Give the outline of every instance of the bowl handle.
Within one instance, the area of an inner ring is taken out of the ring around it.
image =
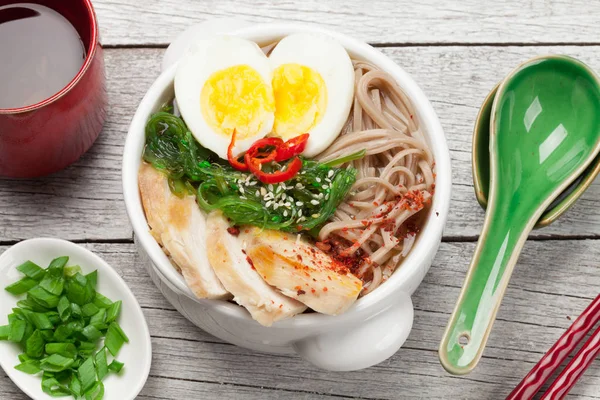
[[[356,322],[358,326],[346,326],[342,329],[330,331],[295,342],[292,347],[301,357],[320,368],[333,371],[351,371],[367,368],[382,362],[392,356],[405,342],[412,328],[414,313],[412,301],[408,294],[402,293],[393,305],[375,315],[368,317],[365,321]]]

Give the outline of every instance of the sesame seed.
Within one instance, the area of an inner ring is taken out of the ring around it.
[[[282,200],[285,200],[287,198],[287,194],[285,193],[283,193],[281,197],[282,197]]]
[[[245,192],[244,187],[242,186],[241,187],[240,185],[239,190],[243,195]]]
[[[318,176],[316,179],[316,182],[320,183],[321,181],[321,180]]]
[[[290,202],[286,202],[285,204],[284,202],[284,206],[288,208],[292,207],[291,206],[291,203]]]
[[[288,216],[288,212],[286,209],[283,213],[283,216],[286,217]]]
[[[291,190],[295,187],[293,186],[287,186],[286,190],[287,188],[287,190]]]
[[[325,181],[329,183],[331,183],[331,179],[327,178],[325,178]]]
[[[248,198],[244,196],[240,196],[240,198],[245,200]]]
[[[271,191],[273,191],[274,188],[272,184],[269,184],[268,186],[268,190]]]
[[[262,196],[265,196],[267,193],[266,189],[263,187],[261,187],[260,190]]]
[[[252,181],[248,183],[248,186],[255,186],[257,183],[257,181]]]
[[[328,173],[328,177],[330,178],[333,177],[334,173],[333,169],[332,171],[331,169]]]
[[[297,222],[302,222],[306,220],[306,218],[305,217],[301,217],[299,218],[298,218]]]
[[[327,194],[325,196],[325,200],[328,200],[330,196],[331,195]]]
[[[322,184],[322,188],[324,189],[327,189],[329,186],[324,184],[323,186]]]
[[[298,217],[302,217],[303,211],[300,209],[298,212]]]
[[[319,203],[319,201],[317,200],[311,200],[311,204],[316,205],[320,204]]]
[[[257,189],[255,193],[256,197],[259,197],[260,195],[260,191],[258,190]]]
[[[278,207],[279,209],[280,204],[278,203],[274,203],[274,205],[273,209],[276,210],[277,210]]]
[[[299,201],[295,203],[296,205],[296,206],[300,207],[304,205],[304,203],[300,201]]]
[[[312,214],[311,217],[316,219],[317,218],[321,215],[317,213],[318,214]]]
[[[300,183],[298,183],[294,186],[298,189],[303,189],[304,187],[305,186]]]
[[[273,202],[271,201],[267,201],[267,204],[266,202],[265,207],[268,207],[266,208],[270,207]]]

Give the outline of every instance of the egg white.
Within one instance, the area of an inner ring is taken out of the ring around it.
[[[272,69],[268,60],[257,44],[240,38],[228,36],[218,36],[198,41],[192,45],[188,53],[181,61],[177,69],[174,83],[176,100],[182,116],[191,132],[201,145],[213,151],[223,159],[227,159],[227,150],[232,137],[214,131],[205,119],[201,110],[200,100],[203,87],[212,74],[227,68],[239,65],[245,65],[255,70],[261,77],[267,86],[267,90],[272,92]],[[236,139],[233,155],[238,155],[249,149],[255,141],[267,135],[272,130],[274,119],[274,113],[269,113],[263,119],[260,131],[249,137],[242,139]]]
[[[310,137],[303,155],[309,157],[313,157],[325,150],[339,135],[348,118],[354,97],[354,85],[355,75],[352,62],[347,52],[338,42],[326,35],[310,33],[300,33],[288,36],[282,39],[270,54],[269,59],[273,70],[283,64],[293,63],[308,67],[318,72],[321,76],[325,84],[327,92],[327,104],[325,112],[320,121],[309,131]]]

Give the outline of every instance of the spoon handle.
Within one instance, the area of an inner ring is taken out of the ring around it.
[[[488,210],[483,231],[480,237],[460,295],[447,327],[439,349],[440,361],[445,369],[452,374],[461,375],[471,372],[478,363],[486,343],[506,288],[522,247],[535,221],[527,218],[510,218],[501,211]]]

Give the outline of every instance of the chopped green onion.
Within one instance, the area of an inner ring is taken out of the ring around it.
[[[79,355],[84,358],[87,357],[91,356],[94,352],[96,348],[96,343],[92,342],[80,342],[79,349]]]
[[[114,359],[108,367],[109,370],[115,372],[115,373],[119,373],[122,369],[124,365],[125,364],[115,360]]]
[[[106,319],[106,323],[110,323],[116,320],[120,314],[122,303],[120,300],[115,302],[108,308]]]
[[[96,295],[94,299],[94,304],[99,308],[103,308],[105,309],[111,306],[113,303],[111,300],[99,293],[96,293]]]
[[[16,343],[21,342],[24,336],[25,331],[27,323],[26,321],[20,320],[14,320],[10,325],[10,330],[8,338],[9,341],[18,342]]]
[[[91,284],[94,289],[97,285],[97,277],[98,275],[97,270],[94,271],[86,275],[86,277],[89,283],[91,283]]]
[[[92,386],[93,387],[86,392],[85,393],[85,399],[88,400],[99,400],[103,398],[104,394],[104,386],[102,382],[98,381]]]
[[[37,285],[38,283],[37,281],[28,277],[26,277],[10,285],[5,288],[6,291],[14,295],[20,295],[27,292]]]
[[[104,378],[108,373],[108,369],[106,349],[104,348],[103,348],[97,352],[95,356],[95,363],[97,375],[99,380],[103,380]]]
[[[70,367],[74,363],[74,359],[69,357],[65,357],[59,354],[53,354],[41,360],[40,369],[51,372],[60,372],[65,370]]]
[[[22,363],[15,366],[14,368],[22,372],[33,375],[39,373],[41,370],[39,366],[39,361],[35,360],[26,360],[28,361],[23,361]]]
[[[94,365],[93,358],[89,357],[82,363],[78,369],[78,376],[81,383],[82,389],[83,392],[87,392],[96,382],[96,373]]]
[[[114,356],[129,339],[116,321],[121,311],[122,301],[114,302],[96,291],[98,271],[83,276],[80,266],[67,267],[68,257],[59,257],[51,262],[46,270],[31,262],[25,262],[16,268],[26,277],[6,287],[7,291],[16,295],[26,294],[25,298],[18,300],[17,305],[8,316],[8,325],[0,326],[0,340],[10,340],[18,344],[23,352],[18,356],[20,363],[14,368],[28,374],[36,374],[42,371],[42,390],[52,397],[73,396],[77,399],[100,400],[104,395],[103,379],[110,373],[119,373],[124,365],[115,359],[108,365],[107,350]],[[105,346],[98,350],[98,345],[104,335]]]
[[[62,271],[69,259],[69,257],[67,256],[62,256],[52,260],[47,269],[48,270],[55,269],[59,269]]]
[[[90,317],[96,314],[99,310],[99,308],[93,303],[87,303],[89,304],[85,304],[82,308],[82,312],[84,317]]]
[[[37,281],[41,280],[47,272],[36,264],[30,261],[27,261],[17,267],[17,270],[24,274],[26,276]]]
[[[59,354],[65,357],[74,358],[77,354],[77,349],[73,343],[47,343],[45,347],[45,352],[50,355],[55,354]]]
[[[74,276],[74,279],[68,281],[66,288],[66,293],[69,300],[70,301],[79,305],[82,306],[92,301],[95,294],[94,288],[87,278],[79,273]]]
[[[71,326],[67,324],[68,325],[59,325],[54,332],[53,337],[53,341],[58,342],[62,342],[66,340],[72,335],[74,331],[72,327]]]
[[[25,343],[25,351],[28,356],[32,358],[41,358],[44,353],[44,348],[45,342],[39,330],[35,330],[28,338]]]
[[[72,374],[71,380],[69,384],[69,388],[71,391],[74,397],[79,398],[81,395],[81,383],[78,378],[76,374]]]
[[[92,316],[90,320],[89,325],[95,326],[98,330],[103,330],[107,328],[106,321],[106,309],[100,309],[97,313]]]
[[[71,304],[67,298],[66,296],[62,296],[59,301],[57,308],[60,318],[63,322],[68,320],[71,316]]]
[[[82,334],[90,341],[95,341],[102,337],[102,333],[94,326],[92,325],[88,325],[82,330]]]
[[[83,313],[81,308],[78,304],[74,303],[71,303],[71,309],[72,315],[76,318],[83,318]]]
[[[116,356],[124,343],[128,341],[128,338],[122,334],[122,330],[121,329],[116,322],[112,322],[109,326],[108,330],[105,337],[105,345],[112,355]]]
[[[45,289],[39,286],[37,286],[28,291],[28,296],[33,299],[39,304],[47,308],[56,308],[60,299],[60,297],[51,293]]]
[[[30,315],[30,319],[32,323],[36,328],[41,330],[52,329],[54,326],[51,322],[47,315],[44,313],[33,313],[33,311]]]
[[[67,267],[64,268],[63,274],[66,278],[70,278],[74,276],[78,273],[81,274],[82,272],[82,270],[80,266],[76,265],[75,266],[71,266]]]
[[[60,275],[53,274],[50,272],[48,272],[39,284],[40,287],[44,289],[48,292],[54,295],[59,296],[63,292],[64,284],[64,279],[61,271]]]
[[[8,340],[10,335],[11,327],[10,325],[3,325],[5,326],[0,326],[0,340]]]
[[[45,313],[50,321],[53,325],[53,326],[58,324],[62,321],[61,320],[59,313],[54,311],[50,311]]]
[[[71,394],[69,388],[59,383],[56,378],[45,375],[42,379],[42,390],[49,395],[53,397],[58,397],[67,396]]]

